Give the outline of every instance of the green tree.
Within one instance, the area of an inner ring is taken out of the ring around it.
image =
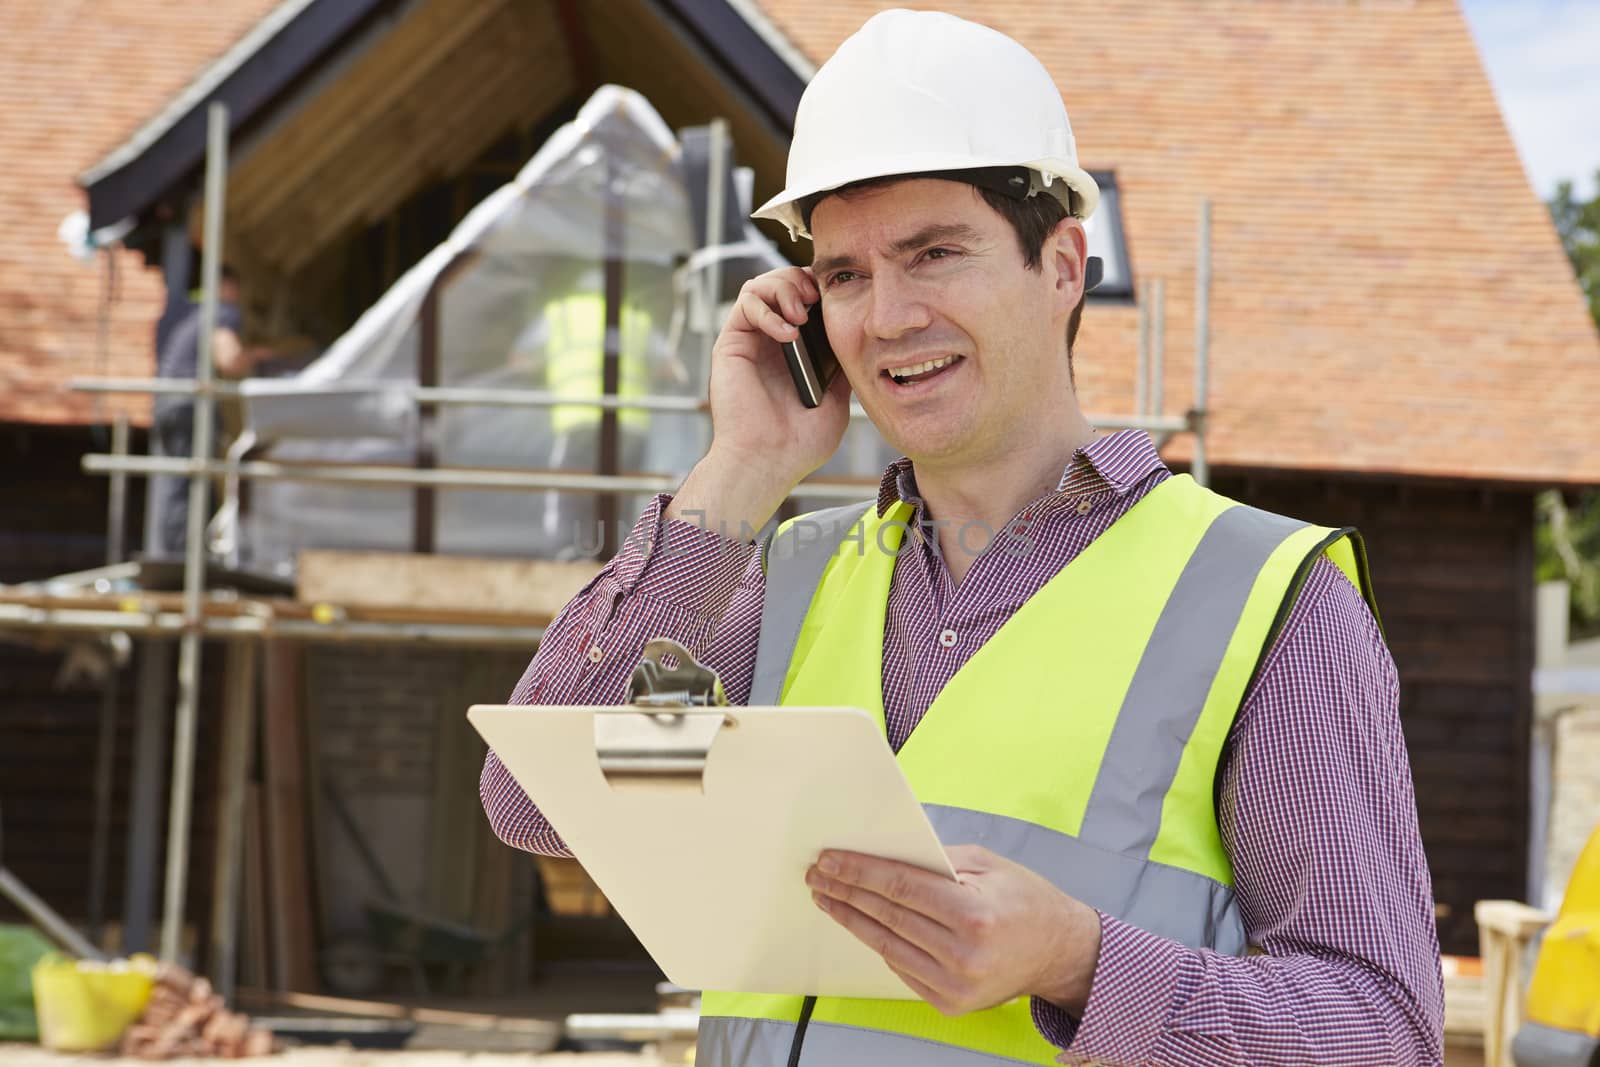
[[[1582,495],[1574,506],[1553,490],[1541,494],[1537,500],[1536,555],[1536,579],[1541,581],[1566,579],[1571,587],[1571,629],[1573,639],[1600,635],[1600,494],[1592,490]]]
[[[1572,625],[1575,637],[1600,634],[1600,492],[1591,490],[1571,500],[1553,491],[1541,495],[1538,501],[1537,556],[1537,577],[1541,580],[1566,578],[1572,586]],[[1561,182],[1548,207],[1595,322],[1600,326],[1600,168],[1595,174],[1596,195],[1586,201],[1576,198],[1571,182]]]
[[[1596,170],[1597,195],[1586,201],[1576,199],[1571,181],[1561,181],[1549,206],[1557,230],[1574,269],[1578,282],[1588,301],[1590,311],[1596,322],[1600,324],[1600,169]]]

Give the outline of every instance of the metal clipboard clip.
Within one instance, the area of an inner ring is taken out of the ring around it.
[[[595,714],[594,737],[599,768],[610,786],[690,787],[703,793],[703,776],[710,747],[723,727],[738,725],[733,716],[711,710],[729,705],[717,673],[698,664],[684,646],[665,638],[649,641],[628,683],[627,705]],[[669,669],[661,659],[670,654],[678,663]]]

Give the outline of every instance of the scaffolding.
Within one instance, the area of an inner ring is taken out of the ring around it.
[[[198,374],[194,379],[116,378],[74,380],[70,388],[84,392],[182,395],[193,397],[193,450],[188,458],[129,455],[126,416],[117,417],[111,452],[83,456],[83,470],[110,478],[107,566],[0,590],[0,630],[134,636],[178,640],[178,698],[172,739],[161,957],[178,958],[188,869],[202,640],[229,640],[231,650],[263,641],[328,642],[424,642],[467,647],[536,647],[550,618],[475,621],[428,612],[365,612],[355,607],[209,589],[204,534],[207,484],[220,477],[230,489],[224,507],[236,506],[238,485],[245,481],[292,481],[426,490],[482,489],[592,494],[615,499],[627,494],[673,492],[682,475],[641,475],[322,462],[290,463],[212,456],[213,415],[218,398],[240,396],[240,385],[214,378],[212,344],[219,294],[228,121],[225,106],[213,102],[208,117]],[[1181,415],[1164,414],[1165,285],[1157,278],[1140,286],[1135,413],[1088,418],[1096,428],[1146,430],[1162,444],[1178,433],[1193,435],[1191,474],[1201,485],[1208,481],[1207,429],[1211,223],[1210,202],[1201,201],[1198,224],[1193,405]],[[225,995],[233,991],[240,878],[245,732],[258,656],[230,652],[225,690],[222,792],[210,937],[212,979]],[[122,546],[128,477],[162,475],[189,477],[188,533],[184,547],[181,594],[122,589],[139,575],[139,564],[125,561]],[[585,404],[613,413],[630,409],[710,416],[707,402],[681,397],[599,395],[583,398],[543,391],[443,387],[423,382],[386,382],[372,389],[402,396],[420,409],[455,405],[530,408]],[[97,927],[104,899],[116,670],[112,670],[105,690],[97,761],[90,922]],[[152,869],[157,835],[150,801],[160,782],[136,775],[131,825],[131,887]],[[140,765],[148,765],[161,731],[146,729],[145,714],[160,703],[164,680],[147,658],[140,680]],[[876,494],[876,481],[806,480],[791,497],[828,501],[858,500]],[[713,123],[713,158],[725,149],[726,125]],[[708,212],[710,236],[720,243],[721,210]],[[722,186],[713,167],[711,202],[718,206]],[[852,400],[851,419],[867,417]],[[714,260],[710,285],[719,284]]]

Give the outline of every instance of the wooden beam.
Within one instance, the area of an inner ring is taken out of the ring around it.
[[[506,0],[428,0],[329,88],[256,151],[234,181],[228,210],[235,226],[249,228],[275,214],[284,205],[302,197],[324,163],[339,156],[366,131],[386,120],[402,102],[413,96],[420,83],[440,65],[459,59],[457,51],[482,25],[502,12]]]
[[[571,60],[577,89],[585,95],[591,94],[599,86],[593,49],[586,26],[576,7],[576,0],[555,0],[562,31]]]
[[[159,852],[164,825],[160,806],[161,788],[167,777],[167,739],[171,721],[171,688],[174,675],[174,642],[169,638],[149,638],[140,641],[138,708],[128,826],[129,837],[125,882],[123,953],[146,952],[154,947],[151,927]]]
[[[424,297],[418,318],[417,367],[417,380],[420,387],[437,387],[439,380],[439,349],[440,341],[439,304],[442,286],[447,272],[441,272],[430,285]],[[436,517],[436,498],[434,490],[428,486],[416,486],[413,490],[413,517],[412,552],[431,555],[435,549]],[[414,465],[419,470],[436,468],[435,438],[437,423],[437,406],[430,403],[418,403]]]
[[[608,159],[604,218],[605,254],[604,279],[604,314],[605,326],[602,358],[602,393],[608,397],[620,394],[626,249],[628,233],[625,203],[617,192],[617,179],[610,169],[614,164]],[[602,410],[599,447],[599,473],[608,476],[617,475],[619,468],[620,430],[618,412],[610,407]],[[608,559],[616,555],[618,536],[617,527],[618,501],[616,494],[603,494],[598,501],[597,514],[601,526],[602,558]]]
[[[244,891],[241,928],[242,946],[239,959],[239,984],[251,986],[269,985],[269,960],[266,888],[266,865],[264,853],[264,816],[261,787],[253,782],[247,782],[243,842],[244,855],[241,870]]]
[[[1535,644],[1536,606],[1536,533],[1532,495],[1519,494],[1508,501],[1507,512],[1516,516],[1513,552],[1507,566],[1514,589],[1512,601],[1515,613],[1510,653],[1515,676],[1522,679],[1530,679],[1538,662]],[[1515,710],[1506,735],[1511,761],[1511,775],[1517,806],[1511,839],[1516,855],[1529,856],[1530,752],[1535,712],[1532,686],[1524,682],[1515,689]],[[1523,897],[1527,897],[1533,875],[1525,864],[1524,875],[1517,887]]]
[[[264,805],[267,817],[269,901],[274,983],[281,989],[313,989],[317,987],[306,812],[305,741],[302,728],[303,682],[303,648],[298,642],[266,641],[265,646],[265,726],[263,734]]]
[[[492,20],[467,47],[471,77],[444,71],[426,81],[394,114],[355,141],[340,158],[326,161],[304,195],[248,235],[248,242],[260,248],[262,255],[295,271],[314,260],[336,236],[391,210],[426,183],[462,170],[497,137],[548,112],[571,94],[569,63],[557,32],[535,34],[525,16]]]
[[[396,553],[304,549],[298,558],[297,598],[306,603],[326,603],[366,609],[403,609],[431,612],[471,611],[551,618],[600,571],[597,563],[425,556]]]
[[[643,93],[671,127],[676,129],[722,117],[728,119],[739,163],[756,168],[755,203],[759,204],[783,188],[789,133],[775,128],[697,40],[664,17],[655,4],[639,0],[610,0],[605,4],[581,4],[588,21],[589,37],[594,47],[600,80],[619,81]],[[785,240],[779,248],[787,253],[794,247]]]
[[[383,113],[362,117],[363,125],[347,129],[338,152],[317,155],[299,181],[300,192],[292,198],[282,198],[251,224],[272,257],[294,266],[306,260],[355,220],[379,218],[383,213],[370,210],[375,189],[388,183],[400,171],[408,195],[431,177],[417,169],[418,153],[434,139],[448,135],[454,127],[477,116],[471,109],[474,95],[486,92],[498,73],[486,70],[481,53],[504,39],[502,11],[493,3],[484,5],[483,18],[474,21],[472,35],[457,39],[449,61],[416,70],[407,94],[394,98]]]
[[[515,19],[484,28],[482,49],[472,51],[471,76],[448,75],[428,84],[339,159],[330,160],[316,175],[315,192],[286,206],[255,239],[261,242],[264,253],[294,269],[316,255],[332,237],[357,224],[381,217],[423,186],[468,166],[473,158],[518,121],[540,112],[530,104],[538,100],[545,111],[567,93],[566,65],[558,53],[534,55],[514,38]],[[546,42],[553,51],[559,42],[552,37]]]
[[[542,1047],[548,1051],[559,1039],[562,1028],[560,1023],[523,1017],[416,1007],[395,1003],[256,989],[241,989],[238,994],[241,1005],[251,1007],[289,1008],[308,1012],[374,1018],[410,1020],[418,1023],[481,1030],[489,1030],[530,1035],[534,1040],[547,1035],[551,1044]]]
[[[254,744],[257,644],[252,638],[230,641],[226,651],[223,707],[223,734],[220,758],[220,809],[218,817],[212,900],[211,981],[225,1001],[232,997],[237,974],[240,885],[245,820],[246,776]]]

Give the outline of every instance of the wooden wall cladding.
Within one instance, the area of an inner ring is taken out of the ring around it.
[[[1401,683],[1401,717],[1412,768],[1420,827],[1431,870],[1443,952],[1472,955],[1478,953],[1472,903],[1481,898],[1522,898],[1525,891],[1527,843],[1527,739],[1531,708],[1533,600],[1533,505],[1529,491],[1265,474],[1257,476],[1222,475],[1213,480],[1217,490],[1252,504],[1313,522],[1360,527],[1367,543],[1377,600]]]

